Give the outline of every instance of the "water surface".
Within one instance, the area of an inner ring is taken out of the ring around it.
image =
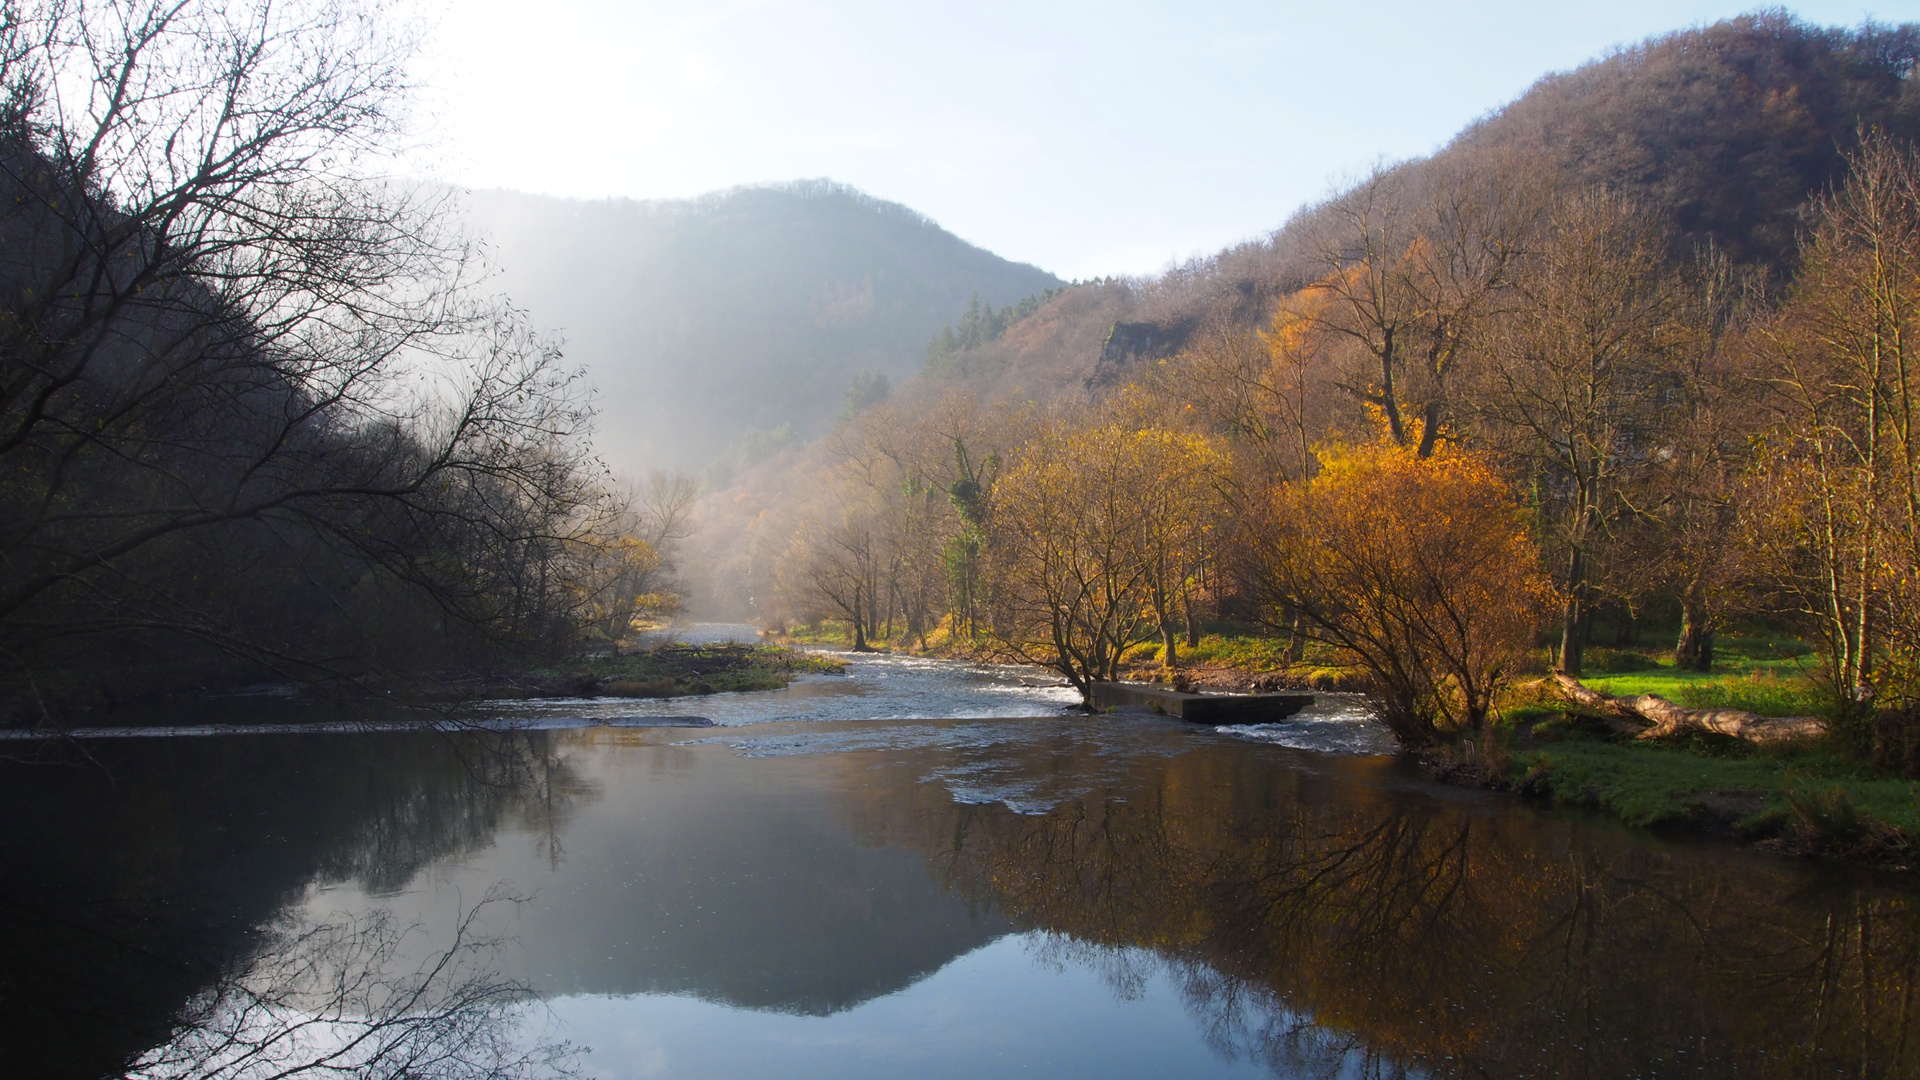
[[[0,767],[8,829],[0,858],[0,1071],[8,1075],[193,1075],[193,1058],[244,1004],[255,1003],[249,1034],[317,1015],[351,1022],[312,973],[346,973],[375,990],[355,1007],[378,1012],[400,986],[440,1003],[465,1049],[526,1047],[543,1035],[579,1043],[584,1072],[611,1077],[1178,1076],[1899,1076],[1920,1074],[1920,1034],[1911,1031],[1920,925],[1908,884],[1743,851],[1662,841],[1577,814],[1542,813],[1510,798],[1433,786],[1397,757],[1306,752],[1260,736],[1149,717],[1072,717],[1037,673],[863,657],[845,682],[699,702],[722,727],[353,733],[96,740],[88,763]],[[1336,702],[1277,736],[1365,748],[1364,725]],[[951,717],[914,696],[950,692]]]

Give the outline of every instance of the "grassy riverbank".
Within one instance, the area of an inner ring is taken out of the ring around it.
[[[1920,787],[1829,746],[1769,746],[1709,735],[1661,742],[1640,741],[1573,713],[1536,681],[1509,694],[1495,729],[1492,761],[1480,750],[1442,755],[1432,762],[1435,775],[1447,781],[1518,792],[1549,803],[1604,811],[1635,827],[1708,836],[1889,866],[1920,865]],[[1659,648],[1590,648],[1583,682],[1591,688],[1619,696],[1652,693],[1693,708],[1735,708],[1770,716],[1819,715],[1824,705],[1813,681],[1810,648],[1790,636],[1759,632],[1722,638],[1711,671],[1679,670]],[[1293,662],[1285,638],[1212,632],[1179,652],[1182,683],[1202,691],[1358,690],[1358,677],[1318,645]],[[1136,646],[1126,657],[1126,677],[1147,681],[1165,678],[1158,642]],[[845,626],[830,622],[788,629],[780,641],[851,646]],[[938,632],[928,635],[928,655],[970,656],[964,642]],[[921,652],[916,643],[897,641],[870,644],[875,649]],[[1543,674],[1550,662],[1543,650],[1536,667]]]
[[[1832,746],[1765,746],[1716,735],[1647,743],[1571,713],[1537,682],[1510,694],[1495,732],[1493,757],[1448,755],[1435,762],[1435,773],[1445,780],[1515,791],[1556,804],[1601,810],[1632,826],[1762,844],[1776,849],[1900,867],[1920,864],[1920,784],[1885,773]],[[1825,705],[1813,681],[1810,648],[1792,637],[1757,632],[1723,638],[1711,671],[1679,670],[1660,649],[1593,648],[1587,655],[1585,685],[1618,696],[1652,693],[1693,708],[1735,708],[1769,716],[1820,715]],[[1357,689],[1356,677],[1315,648],[1301,662],[1289,662],[1285,640],[1251,635],[1208,635],[1181,653],[1182,677],[1197,690]],[[1160,678],[1161,648],[1156,644],[1139,646],[1128,658],[1133,678]],[[1544,673],[1549,661],[1543,652],[1537,666]]]
[[[1920,811],[1913,782],[1876,774],[1845,757],[1817,748],[1750,749],[1732,740],[1673,744],[1632,742],[1592,732],[1549,734],[1508,731],[1506,743],[1509,759],[1502,772],[1514,788],[1564,804],[1604,809],[1630,825],[1722,831],[1741,838],[1762,839],[1802,826],[1845,834],[1833,839],[1854,838],[1878,826],[1920,836]]]
[[[1875,768],[1835,746],[1820,743],[1768,745],[1702,734],[1672,740],[1642,741],[1570,712],[1537,685],[1516,691],[1495,731],[1495,758],[1463,769],[1457,759],[1439,771],[1569,805],[1603,810],[1634,826],[1720,836],[1792,851],[1902,867],[1914,865],[1920,853],[1920,785]],[[1594,650],[1584,683],[1617,697],[1653,693],[1690,708],[1736,708],[1768,716],[1819,715],[1824,711],[1804,643],[1757,635],[1724,640],[1711,672],[1682,670],[1647,652]]]
[[[566,664],[517,672],[465,674],[447,677],[421,690],[422,696],[432,699],[584,697],[662,698],[730,692],[781,689],[801,674],[845,674],[846,663],[831,657],[778,645],[730,643],[696,645],[669,643],[643,650],[583,656]]]
[[[1178,653],[1180,676],[1195,689],[1210,692],[1240,692],[1287,689],[1356,690],[1359,686],[1356,673],[1336,663],[1328,650],[1313,645],[1299,663],[1289,659],[1286,639],[1245,633],[1207,633],[1192,648],[1181,642]],[[925,643],[902,636],[869,639],[865,647],[875,652],[901,652],[936,657],[981,660],[1004,660],[985,639],[971,640],[942,626],[925,634]],[[846,622],[824,620],[818,623],[789,625],[771,636],[780,644],[853,647],[853,638]],[[1150,682],[1165,679],[1161,644],[1149,642],[1130,648],[1122,664],[1124,679]]]

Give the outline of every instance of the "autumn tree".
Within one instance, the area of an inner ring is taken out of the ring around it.
[[[1412,448],[1422,457],[1433,453],[1450,419],[1449,387],[1480,326],[1496,315],[1543,211],[1545,189],[1535,168],[1522,159],[1489,155],[1416,170],[1406,166],[1377,169],[1354,187],[1319,206],[1305,242],[1309,261],[1319,276],[1307,289],[1316,301],[1300,311],[1317,332],[1350,348],[1361,362],[1351,368],[1341,388],[1378,413],[1396,445]]]
[[[610,516],[605,527],[582,542],[580,587],[589,598],[590,634],[616,643],[647,623],[674,615],[684,603],[674,580],[678,547],[692,532],[692,508],[700,486],[696,479],[685,474],[653,469],[644,481],[627,490],[624,504]]]
[[[1056,668],[1086,697],[1094,682],[1117,679],[1125,652],[1159,629],[1171,647],[1171,613],[1203,547],[1206,518],[1217,504],[1222,457],[1206,438],[1157,428],[1135,428],[1109,421],[1083,427],[1058,421],[1014,451],[992,491],[991,524],[995,633],[1016,657]]]
[[[1335,422],[1331,399],[1339,392],[1328,354],[1334,351],[1328,339],[1317,331],[1316,316],[1325,301],[1311,292],[1283,297],[1265,327],[1239,327],[1222,320],[1204,325],[1182,352],[1145,372],[1133,388],[1161,397],[1164,417],[1218,437],[1232,449],[1237,469],[1249,478],[1305,479],[1313,473],[1312,446]]]
[[[1892,708],[1913,707],[1920,644],[1920,427],[1920,186],[1920,163],[1913,150],[1873,136],[1852,159],[1853,176],[1843,188],[1815,203],[1815,224],[1799,279],[1776,321],[1765,329],[1774,415],[1769,466],[1779,502],[1776,528],[1784,542],[1777,575],[1798,614],[1822,646],[1839,712],[1857,720],[1871,701]]]
[[[1276,486],[1249,531],[1260,555],[1260,581],[1271,609],[1298,613],[1314,636],[1334,647],[1365,674],[1375,712],[1405,745],[1416,747],[1485,728],[1498,693],[1520,671],[1539,620],[1556,595],[1541,569],[1511,486],[1481,456],[1442,446],[1428,458],[1388,443],[1324,453],[1321,473],[1309,483]]]
[[[1620,195],[1591,191],[1564,200],[1555,208],[1541,250],[1518,276],[1519,301],[1492,331],[1474,387],[1473,410],[1480,431],[1536,477],[1547,527],[1565,554],[1560,670],[1579,673],[1584,643],[1583,618],[1592,602],[1592,567],[1596,548],[1620,508],[1614,494],[1626,475],[1645,464],[1663,399],[1673,386],[1669,370],[1670,336],[1683,299],[1682,281],[1668,259],[1668,234],[1663,224]]]

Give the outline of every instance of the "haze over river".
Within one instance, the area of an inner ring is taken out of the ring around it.
[[[1913,987],[1920,933],[1912,884],[1744,851],[1638,835],[1595,818],[1426,782],[1350,701],[1333,699],[1274,729],[1212,729],[1154,717],[1068,715],[1072,696],[1042,672],[890,657],[855,657],[849,677],[807,677],[785,691],[669,701],[501,702],[460,717],[517,730],[276,732],[191,738],[138,735],[80,741],[92,762],[1,764],[0,1075],[268,1076],[266,1054],[336,1054],[370,1011],[397,1032],[477,1061],[555,1037],[576,1044],[578,1068],[599,1077],[1920,1076]],[[271,727],[282,704],[269,697],[221,702],[219,716]],[[718,727],[645,727],[639,717],[692,714]]]

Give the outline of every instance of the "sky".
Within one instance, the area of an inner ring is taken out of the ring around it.
[[[418,172],[473,188],[501,187],[581,198],[679,198],[744,184],[827,177],[914,208],[970,242],[1069,279],[1149,273],[1271,231],[1297,210],[1377,162],[1430,153],[1475,119],[1522,94],[1535,80],[1654,34],[1712,22],[1759,6],[1701,0],[1318,2],[1042,2],[751,2],[747,0],[428,0]],[[1920,21],[1920,0],[1795,4],[1800,17],[1822,25]]]

